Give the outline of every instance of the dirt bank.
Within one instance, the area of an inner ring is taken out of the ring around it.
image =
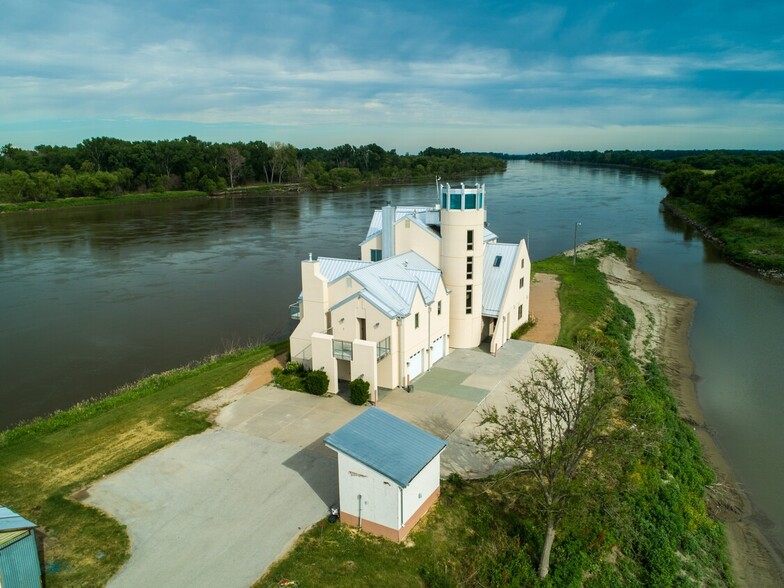
[[[647,353],[655,353],[666,367],[681,416],[694,430],[702,445],[704,456],[717,474],[717,482],[708,489],[709,508],[713,516],[726,524],[733,575],[740,586],[763,588],[784,586],[784,566],[754,521],[754,514],[751,502],[734,477],[730,468],[708,430],[700,407],[694,382],[695,374],[689,348],[689,332],[696,303],[657,284],[652,277],[632,268],[635,251],[630,251],[631,263],[612,257],[603,258],[599,267],[607,275],[608,284],[620,301],[630,307],[635,314],[636,324],[632,345],[635,356],[642,359]]]

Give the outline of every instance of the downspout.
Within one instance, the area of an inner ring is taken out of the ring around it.
[[[399,486],[400,506],[399,505],[400,511],[400,528],[403,528],[404,524],[403,500],[403,488]]]
[[[358,512],[358,528],[361,529],[362,527],[362,496],[360,493],[358,496],[359,505]]]
[[[406,377],[407,379],[407,373],[405,368],[406,364],[405,350],[403,332],[401,317],[397,317],[398,335],[399,370],[399,387],[407,387]]]
[[[428,354],[428,370],[432,369],[432,351],[431,328],[431,324],[432,302],[428,307],[428,321],[427,338],[428,346],[427,344]]]

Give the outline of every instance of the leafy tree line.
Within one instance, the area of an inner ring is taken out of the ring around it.
[[[761,164],[784,164],[784,151],[720,150],[644,150],[640,151],[622,150],[615,150],[595,151],[564,151],[527,155],[522,158],[534,161],[549,161],[569,163],[582,163],[598,165],[620,165],[662,172],[673,171],[684,165],[705,170],[715,170],[725,166],[746,167]]]
[[[683,167],[664,176],[661,182],[668,192],[668,197],[684,199],[702,206],[710,222],[714,224],[722,224],[739,216],[751,216],[773,218],[784,218],[784,162],[780,163],[760,164],[750,167],[728,166],[709,173],[690,167]]]
[[[398,155],[394,149],[388,151],[375,144],[356,146],[348,144],[332,148],[298,148],[289,144],[259,141],[226,143],[212,143],[188,136],[181,139],[153,141],[128,141],[106,137],[86,139],[75,147],[41,145],[30,151],[6,145],[0,151],[0,201],[15,202],[74,197],[107,197],[130,192],[155,192],[193,190],[213,193],[240,186],[258,184],[277,184],[295,182],[314,188],[336,188],[361,182],[388,181],[404,181],[438,174],[451,176],[504,171],[506,162],[491,156],[463,154],[456,148],[428,148],[416,155]]]

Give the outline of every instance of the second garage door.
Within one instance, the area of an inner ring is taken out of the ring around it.
[[[431,359],[432,364],[433,364],[445,356],[446,340],[446,336],[444,335],[434,340],[432,344]]]

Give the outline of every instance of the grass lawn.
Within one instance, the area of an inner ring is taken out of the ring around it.
[[[45,530],[45,557],[48,569],[46,586],[102,586],[122,566],[129,554],[129,542],[124,526],[96,510],[69,499],[70,495],[93,481],[185,436],[201,432],[209,426],[203,414],[187,410],[189,405],[241,379],[253,367],[289,348],[287,342],[235,352],[192,367],[179,369],[147,378],[113,395],[91,403],[83,403],[71,409],[0,434],[0,502],[40,525]]]
[[[101,206],[115,204],[152,201],[197,198],[207,198],[206,192],[192,190],[190,191],[173,191],[157,193],[132,193],[106,198],[66,198],[43,202],[34,201],[17,203],[6,203],[0,202],[0,213],[9,212],[17,212],[58,208],[69,208],[87,206]]]

